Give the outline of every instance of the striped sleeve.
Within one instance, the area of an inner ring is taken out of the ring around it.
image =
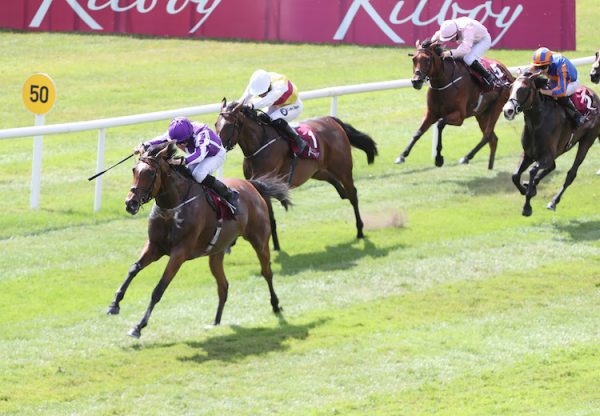
[[[566,95],[568,74],[567,65],[563,63],[557,72],[558,78],[557,82],[557,86],[552,90],[552,95],[561,97]]]

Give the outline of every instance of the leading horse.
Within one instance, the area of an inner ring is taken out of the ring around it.
[[[491,72],[497,77],[504,79],[490,89],[482,88],[480,82],[475,80],[462,60],[444,59],[442,55],[443,49],[440,43],[427,40],[416,43],[417,51],[413,55],[413,71],[412,84],[415,89],[421,89],[424,82],[429,79],[430,85],[427,94],[427,108],[422,123],[403,152],[396,158],[395,163],[403,163],[413,147],[422,135],[436,122],[438,128],[435,166],[442,167],[445,161],[441,154],[442,146],[442,131],[446,125],[461,126],[466,118],[475,116],[483,135],[481,141],[459,162],[467,164],[486,143],[490,148],[488,170],[493,168],[498,139],[494,132],[494,128],[509,94],[508,84],[514,80],[508,69],[499,62],[491,61]]]
[[[505,118],[512,121],[518,113],[523,112],[525,123],[521,139],[523,151],[519,165],[512,177],[513,182],[522,195],[525,195],[525,203],[522,210],[522,216],[532,216],[532,210],[530,200],[537,194],[537,186],[544,177],[554,170],[556,166],[555,159],[578,144],[577,152],[572,166],[567,173],[565,181],[560,191],[556,194],[548,205],[548,209],[555,210],[557,205],[566,189],[575,179],[577,171],[595,140],[600,136],[600,126],[598,110],[600,104],[598,96],[586,87],[583,92],[587,96],[582,100],[588,102],[588,121],[576,130],[562,108],[553,98],[541,94],[539,90],[546,87],[548,80],[538,71],[526,70],[516,79],[511,88],[510,97],[503,108]],[[529,182],[521,185],[521,174],[533,164],[529,174]]]
[[[326,181],[333,185],[342,199],[348,199],[354,210],[358,238],[363,238],[363,223],[359,211],[357,191],[354,185],[352,172],[353,166],[351,146],[359,148],[367,154],[367,160],[370,165],[377,154],[377,147],[372,138],[335,117],[323,117],[302,121],[303,125],[308,126],[319,146],[319,155],[317,159],[293,158],[288,143],[270,123],[266,115],[262,115],[249,106],[234,101],[228,104],[225,99],[215,125],[224,146],[230,150],[238,143],[244,155],[243,171],[246,178],[268,174],[274,174],[280,177],[286,177],[293,188],[301,185],[311,178]],[[271,204],[268,204],[274,248],[280,250],[276,229],[276,223]]]
[[[214,324],[219,325],[228,293],[228,284],[223,265],[224,254],[240,236],[249,241],[256,252],[261,265],[261,272],[268,285],[273,312],[278,313],[280,309],[278,298],[274,290],[272,280],[273,275],[270,264],[269,238],[271,233],[266,200],[272,197],[277,198],[286,208],[290,203],[287,183],[266,177],[251,180],[231,179],[223,180],[226,184],[239,192],[239,206],[234,217],[219,204],[203,186],[196,182],[185,168],[171,166],[168,162],[177,149],[172,144],[152,146],[142,155],[133,170],[133,184],[126,198],[126,210],[134,216],[143,204],[156,199],[148,220],[148,238],[137,261],[132,265],[123,284],[118,288],[107,314],[119,314],[120,304],[131,281],[142,269],[167,254],[169,260],[158,284],[152,293],[150,304],[142,320],[129,332],[130,336],[139,338],[142,330],[147,324],[153,309],[184,262],[202,256],[208,256],[210,269],[217,282],[219,300]]]

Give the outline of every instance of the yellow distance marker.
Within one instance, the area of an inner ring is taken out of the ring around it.
[[[56,88],[54,82],[47,74],[42,73],[38,73],[30,76],[24,83],[22,93],[24,104],[28,110],[37,115],[43,115],[49,112],[53,106],[56,99]]]

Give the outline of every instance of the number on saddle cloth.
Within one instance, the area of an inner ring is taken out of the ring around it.
[[[598,112],[598,103],[594,101],[594,95],[588,88],[584,86],[580,86],[575,93],[570,96],[570,98],[573,103],[575,107],[582,115],[586,116],[591,113],[594,113]]]

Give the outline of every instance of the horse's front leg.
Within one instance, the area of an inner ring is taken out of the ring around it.
[[[442,167],[444,163],[444,159],[441,154],[442,148],[442,132],[446,124],[446,120],[442,119],[438,121],[437,126],[436,150],[435,163],[435,167]]]
[[[428,111],[423,119],[422,123],[418,129],[414,134],[409,144],[400,155],[396,158],[395,163],[398,164],[404,163],[406,158],[409,154],[413,147],[420,138],[430,127],[436,120],[436,117],[434,116]]]
[[[532,208],[530,204],[530,200],[537,194],[537,191],[535,183],[535,178],[540,168],[540,164],[537,163],[529,170],[530,178],[525,195],[526,199],[525,203],[523,207],[522,214],[524,216],[532,216]]]
[[[157,247],[148,241],[147,240],[139,258],[130,268],[125,280],[117,290],[113,301],[109,306],[107,314],[112,315],[120,314],[120,303],[124,297],[127,289],[134,277],[144,268],[153,262],[159,259],[162,255]]]
[[[514,184],[522,195],[526,195],[527,188],[521,184],[521,176],[524,171],[532,164],[534,160],[529,156],[524,153],[522,153],[521,160],[515,172],[512,176],[512,180]]]
[[[183,250],[179,250],[176,252],[171,253],[170,258],[164,271],[161,279],[153,291],[150,303],[146,311],[144,316],[138,324],[129,331],[128,335],[136,338],[140,338],[142,329],[147,326],[147,324],[153,309],[157,303],[161,300],[163,294],[185,260],[186,258]]]

